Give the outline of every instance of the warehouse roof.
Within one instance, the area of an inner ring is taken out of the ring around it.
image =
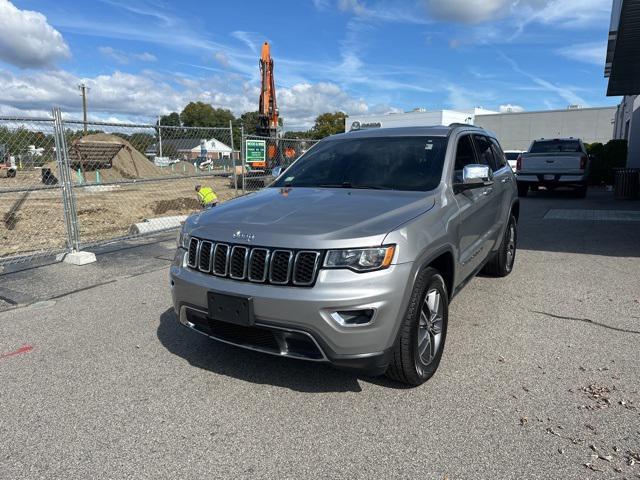
[[[607,96],[611,96],[640,94],[640,2],[636,0],[614,0],[605,67],[605,77],[609,77]]]

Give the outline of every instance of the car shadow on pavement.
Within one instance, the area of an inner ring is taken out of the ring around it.
[[[295,391],[310,393],[335,392],[361,392],[359,377],[353,373],[336,370],[327,365],[288,358],[281,358],[228,345],[210,339],[179,324],[174,312],[171,307],[160,316],[157,332],[158,339],[168,351],[186,360],[193,366],[218,374],[258,384],[265,384],[288,388]]]

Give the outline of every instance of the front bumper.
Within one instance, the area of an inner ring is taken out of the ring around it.
[[[254,350],[281,356],[328,362],[340,367],[355,368],[373,373],[383,373],[388,363],[390,351],[395,341],[400,319],[404,311],[405,293],[410,286],[412,263],[393,265],[384,270],[360,274],[346,270],[320,270],[315,286],[309,288],[266,285],[232,280],[201,273],[184,267],[184,250],[179,250],[170,271],[170,279],[174,308],[182,324],[218,340]],[[215,331],[221,322],[208,322],[208,292],[213,291],[253,298],[255,325],[254,331],[243,331],[235,327]],[[337,323],[330,315],[338,310],[373,309],[374,313],[369,324],[355,326],[344,326]],[[243,341],[242,335],[251,337],[256,341]],[[266,341],[261,334],[272,335]],[[296,345],[291,349],[289,343]]]

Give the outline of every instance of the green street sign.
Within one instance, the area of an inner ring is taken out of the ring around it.
[[[265,162],[266,158],[266,144],[265,140],[249,140],[249,139],[245,141],[246,162]]]

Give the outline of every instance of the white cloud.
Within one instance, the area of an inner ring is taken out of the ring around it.
[[[181,110],[189,101],[202,101],[215,107],[229,109],[237,115],[257,109],[259,88],[256,83],[244,81],[238,75],[220,75],[207,78],[171,77],[162,77],[156,72],[144,72],[138,75],[116,71],[111,74],[83,78],[61,70],[38,72],[22,75],[0,70],[0,112],[15,114],[47,115],[53,106],[59,106],[70,116],[77,117],[81,108],[81,100],[76,86],[83,81],[89,88],[88,99],[90,119],[117,117],[151,121],[157,115]],[[361,114],[373,111],[389,111],[393,108],[383,105],[371,106],[362,98],[354,98],[334,83],[316,83],[299,83],[289,87],[281,87],[278,91],[279,108],[287,127],[309,128],[320,113],[339,110],[354,114]]]
[[[506,17],[514,19],[517,26],[517,33],[521,32],[527,24],[534,22],[545,24],[559,24],[564,27],[584,26],[603,21],[609,14],[611,7],[611,0],[424,0],[429,15],[434,19],[467,24],[475,24],[498,21]]]
[[[20,10],[7,0],[0,0],[0,59],[21,68],[41,67],[53,64],[56,60],[70,58],[70,51],[68,46],[60,33],[49,24],[45,16],[38,12],[26,10]]]
[[[417,24],[426,24],[430,22],[424,16],[424,12],[416,8],[415,2],[407,3],[379,1],[365,3],[365,0],[338,0],[337,5],[340,11],[352,13],[359,18],[383,22]]]
[[[605,63],[606,51],[606,43],[600,42],[593,42],[591,43],[585,43],[575,44],[556,50],[556,53],[565,57],[570,60],[588,63],[602,67]]]
[[[493,19],[497,16],[503,16],[507,7],[509,2],[506,0],[426,0],[426,4],[429,14],[436,19],[471,24],[480,23]]]
[[[149,62],[157,62],[157,57],[152,54],[147,52],[139,53],[130,53],[115,49],[107,46],[103,46],[98,48],[99,52],[108,57],[116,61],[121,64],[128,64],[132,61]]]
[[[526,109],[523,107],[519,105],[505,104],[499,106],[499,112],[504,113],[509,113],[522,112]]]
[[[555,84],[545,79],[521,69],[514,60],[501,53],[501,57],[512,66],[513,71],[531,80],[536,85],[544,90],[555,94],[564,100],[569,104],[576,104],[586,106],[589,104],[575,92],[576,89],[569,86]]]
[[[218,52],[214,52],[213,57],[219,64],[226,68],[227,68],[231,65],[229,57],[222,51],[216,51]]]

